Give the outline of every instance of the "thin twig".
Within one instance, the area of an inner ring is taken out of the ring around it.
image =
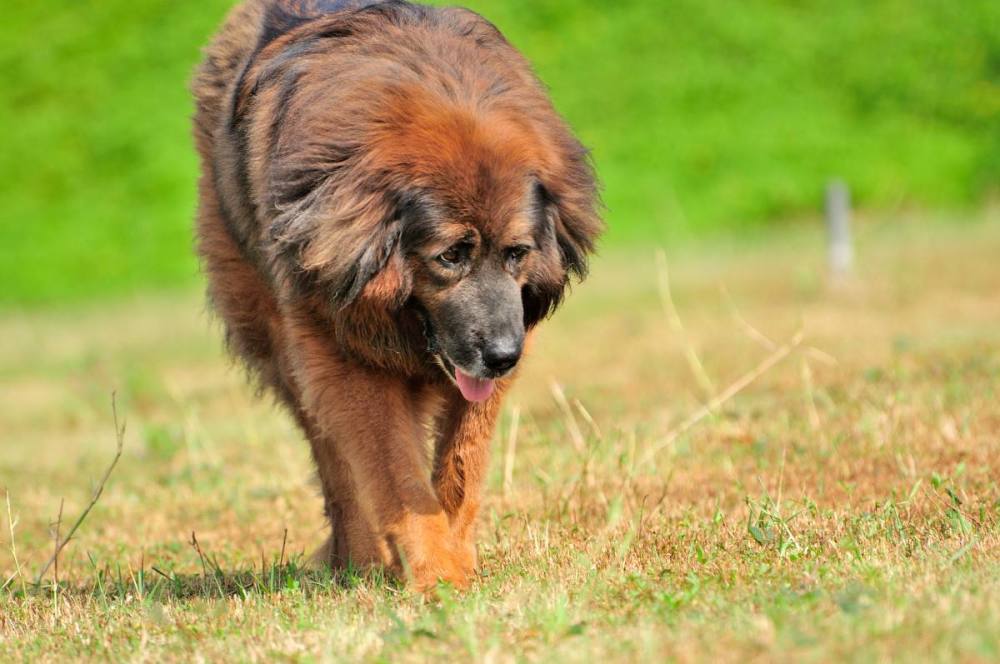
[[[807,406],[810,425],[814,432],[822,434],[822,423],[816,403],[815,394],[815,389],[812,371],[807,359],[804,356],[801,360],[801,371]]]
[[[752,325],[740,312],[731,294],[725,284],[720,284],[720,290],[730,310],[731,315],[736,323],[748,337],[767,350],[772,351],[778,347],[778,343]],[[838,364],[837,359],[828,353],[812,346],[804,346],[803,351],[814,359],[828,366],[834,366]]]
[[[78,529],[100,498],[107,482],[122,454],[124,441],[125,423],[119,423],[115,393],[112,393],[112,408],[117,444],[116,453],[114,457],[97,486],[90,502],[67,533],[66,537],[59,542],[53,555],[42,568],[35,581],[36,585],[40,584],[47,571],[56,561],[60,553],[72,539]]]
[[[12,556],[15,566],[15,572],[3,585],[4,590],[15,577],[20,578],[22,594],[26,594],[26,584],[19,561],[17,556],[14,531],[16,524],[13,518],[12,514],[9,489],[5,491],[6,504],[8,519],[8,527],[10,538],[10,544]]]
[[[573,399],[573,404],[590,427],[595,436],[599,441],[603,441],[604,437],[602,431],[592,416],[579,399]]]
[[[723,296],[727,303],[731,315],[736,323],[742,330],[744,334],[766,349],[774,351],[778,344],[751,324],[747,320],[741,313],[736,305],[734,300],[725,284],[720,284],[720,289]]]
[[[513,473],[519,429],[520,410],[520,406],[515,404],[512,410],[504,463],[504,467],[502,491],[502,496],[505,501],[508,497],[511,490],[513,479]]]
[[[562,388],[555,380],[550,380],[550,389],[556,402],[564,416],[571,440],[577,452],[581,455],[586,455],[587,449],[585,439]]]
[[[787,440],[783,442],[777,490],[777,500],[775,504],[775,510],[780,519],[783,493],[783,481],[786,462],[787,446]]]
[[[56,590],[59,584],[59,547],[61,530],[61,526],[64,508],[64,498],[60,499],[60,507],[57,519],[54,525],[53,537],[54,545],[53,559],[54,561],[54,584]]]
[[[644,456],[643,463],[649,463],[659,451],[675,442],[679,437],[688,431],[784,359],[802,343],[803,333],[800,329],[790,341],[778,347],[755,367],[751,370],[744,374],[706,404],[693,413],[676,427],[671,430],[662,441],[650,448]]]
[[[203,571],[203,578],[207,578],[207,566],[204,553],[197,539],[194,531],[192,531],[191,539],[189,543],[195,550],[199,557]]]
[[[656,256],[659,293],[663,309],[670,325],[680,339],[685,357],[694,376],[708,399],[715,393],[715,388],[693,346],[681,320],[673,300],[670,284],[668,265],[665,253],[661,250],[656,250]]]

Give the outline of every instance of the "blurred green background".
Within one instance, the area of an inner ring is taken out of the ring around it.
[[[605,188],[610,246],[667,242],[712,233],[734,233],[815,218],[826,181],[835,175],[847,179],[859,207],[889,211],[901,206],[951,210],[979,206],[996,193],[1000,173],[1000,4],[997,0],[694,1],[470,0],[466,4],[492,19],[535,64],[559,106],[593,151]],[[203,45],[231,4],[228,0],[94,0],[41,2],[8,0],[0,27],[0,308],[192,284],[198,279],[190,242],[197,164],[190,137],[188,79]]]

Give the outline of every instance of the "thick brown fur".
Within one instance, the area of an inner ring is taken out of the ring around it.
[[[486,402],[466,402],[443,369],[425,313],[445,291],[427,260],[463,234],[474,233],[482,249],[530,236],[531,251],[513,273],[521,293],[525,329],[530,330],[559,304],[570,274],[585,275],[587,256],[601,227],[594,176],[586,152],[555,111],[527,63],[489,22],[466,10],[429,8],[398,1],[248,0],[234,9],[209,47],[194,80],[196,144],[202,160],[197,224],[198,244],[212,305],[224,324],[229,348],[296,418],[312,446],[332,533],[322,555],[331,565],[382,565],[424,589],[442,579],[465,587],[476,566],[474,527],[488,460],[488,444],[510,376],[502,377]],[[428,430],[433,440],[433,459],[426,456]]]

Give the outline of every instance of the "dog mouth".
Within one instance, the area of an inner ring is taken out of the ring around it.
[[[448,377],[458,388],[463,397],[469,402],[478,403],[486,401],[492,394],[495,386],[495,380],[491,378],[480,378],[463,371],[450,361],[440,349],[434,329],[426,312],[421,306],[417,310],[424,327],[424,333],[427,343],[427,349],[433,356],[440,367]]]
[[[495,383],[494,379],[484,378],[478,378],[465,373],[461,369],[455,368],[455,381],[463,397],[470,402],[484,402],[492,395]]]
[[[495,378],[483,378],[472,375],[455,366],[442,352],[435,355],[439,365],[452,382],[457,386],[463,397],[469,402],[478,403],[486,401],[493,393],[495,386]]]

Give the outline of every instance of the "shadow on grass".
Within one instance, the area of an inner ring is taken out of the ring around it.
[[[95,600],[102,603],[129,601],[167,602],[195,599],[227,599],[237,597],[243,599],[288,594],[308,597],[319,594],[327,594],[363,588],[374,590],[383,589],[400,589],[401,585],[383,570],[349,568],[334,570],[308,562],[301,557],[294,557],[286,562],[263,562],[259,568],[246,568],[226,571],[213,561],[203,559],[203,573],[179,573],[153,565],[136,570],[119,564],[100,567],[91,559],[94,571],[91,579],[80,582],[59,582],[58,587],[50,580],[33,583],[12,579],[0,595],[13,600],[25,600],[33,597],[49,599],[56,593],[72,600]]]

